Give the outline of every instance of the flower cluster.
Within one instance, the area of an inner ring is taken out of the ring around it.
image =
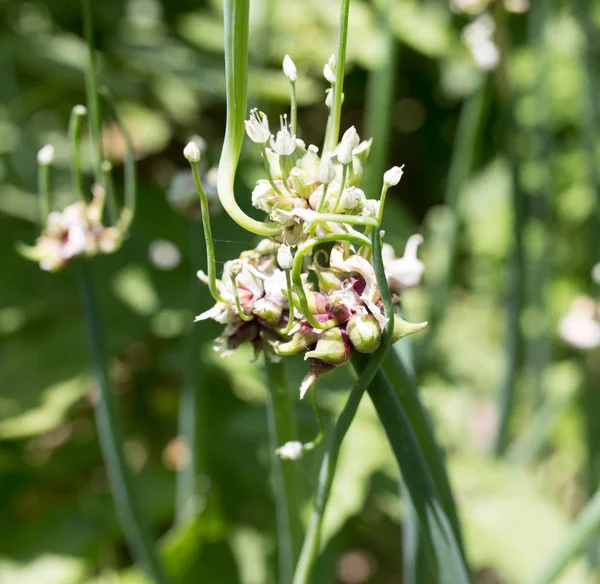
[[[387,190],[401,180],[403,169],[395,166],[383,176],[383,188],[379,200],[371,198],[360,188],[372,140],[361,140],[355,128],[350,127],[331,151],[305,144],[296,134],[294,108],[289,123],[287,115],[283,115],[275,135],[271,133],[268,117],[254,108],[245,124],[248,137],[260,146],[265,166],[265,179],[258,180],[252,193],[252,205],[267,214],[275,228],[273,237],[261,241],[256,248],[242,253],[238,259],[226,263],[221,280],[214,283],[212,291],[217,303],[195,319],[200,321],[210,318],[226,326],[215,347],[224,354],[248,342],[257,350],[267,351],[272,358],[298,354],[310,361],[310,368],[300,388],[301,398],[321,374],[347,362],[353,352],[373,353],[380,345],[387,319],[371,258],[371,235],[378,234]],[[420,282],[424,267],[416,254],[423,237],[415,234],[407,243],[405,255],[398,259],[389,245],[384,246],[384,260],[390,289],[397,293]],[[392,341],[421,330],[427,323],[411,324],[396,315]],[[286,55],[283,69],[293,88],[298,74],[292,60]],[[336,65],[333,57],[324,68],[325,78],[334,86]],[[198,161],[193,146],[189,145],[184,153],[194,169]],[[211,286],[211,276],[199,271],[199,279]]]

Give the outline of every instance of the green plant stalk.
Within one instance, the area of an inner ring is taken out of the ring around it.
[[[208,285],[210,293],[217,302],[226,302],[220,293],[217,285],[215,253],[210,221],[210,210],[207,196],[201,182],[199,174],[198,163],[190,163],[195,185],[200,198],[203,229],[207,258]],[[239,298],[237,301],[239,306]]]
[[[106,365],[106,358],[101,315],[90,266],[86,261],[79,261],[79,276],[82,301],[89,341],[93,368],[93,375],[98,393],[95,405],[95,415],[99,441],[112,491],[115,507],[133,556],[155,584],[167,584],[169,581],[157,553],[149,521],[140,505],[140,498],[134,484],[134,478],[126,461],[123,447],[124,437],[118,416],[115,398],[110,388]]]
[[[524,266],[525,262],[524,241],[524,232],[526,221],[525,200],[519,184],[519,163],[515,141],[519,130],[514,115],[514,98],[506,68],[506,61],[509,49],[508,29],[504,20],[503,8],[499,5],[495,11],[497,26],[497,42],[500,47],[501,57],[498,73],[499,90],[502,101],[504,124],[504,137],[510,168],[512,192],[513,223],[514,241],[511,264],[511,285],[507,324],[507,364],[504,378],[498,395],[499,425],[493,449],[495,456],[502,456],[507,448],[515,400],[515,389],[522,363],[524,343],[523,333],[519,324],[524,301]]]
[[[294,576],[293,584],[307,584],[311,581],[310,576],[320,548],[322,528],[326,508],[331,491],[337,462],[342,442],[356,413],[364,392],[371,383],[381,366],[390,346],[394,325],[394,316],[391,295],[388,289],[381,254],[381,239],[378,230],[373,232],[371,241],[373,250],[374,266],[385,309],[385,314],[388,319],[379,348],[366,359],[366,363],[360,369],[357,381],[353,387],[346,403],[336,422],[328,450],[324,456],[320,469],[317,490],[314,505],[299,561]]]
[[[404,481],[400,479],[400,493],[403,504],[402,532],[403,566],[403,584],[429,584],[432,569],[427,557],[426,542],[422,532],[419,518],[412,503],[409,492]]]
[[[411,424],[417,441],[421,450],[444,510],[452,526],[455,537],[463,552],[465,554],[458,514],[442,451],[436,440],[432,424],[428,414],[419,396],[417,382],[412,372],[398,353],[396,346],[388,354],[383,364],[383,371],[387,380],[394,391],[405,413]]]
[[[86,72],[86,87],[87,101],[92,149],[93,167],[97,182],[101,182],[101,172],[100,168],[103,159],[101,134],[102,128],[101,108],[100,104],[97,77],[97,67],[95,50],[93,24],[91,5],[91,0],[82,0],[83,27],[88,49],[88,60]]]
[[[341,0],[339,36],[338,50],[336,68],[336,81],[333,87],[333,100],[330,115],[330,123],[328,123],[323,149],[323,154],[327,154],[333,152],[337,144],[339,137],[343,96],[343,88],[348,30],[348,22],[349,16],[350,0]]]
[[[385,7],[380,8],[377,12],[378,26],[382,43],[382,49],[381,59],[377,66],[370,71],[367,82],[366,99],[366,116],[365,121],[366,135],[376,137],[372,144],[365,173],[364,188],[366,193],[373,195],[377,192],[387,165],[391,131],[393,126],[392,118],[397,66],[398,45],[395,34],[390,25],[390,9],[393,3],[388,0]]]
[[[107,208],[107,214],[109,223],[113,225],[117,223],[119,218],[119,213],[116,202],[114,184],[112,178],[112,164],[106,160],[101,163],[102,184],[105,191],[105,204]]]
[[[445,310],[456,256],[460,223],[460,196],[464,189],[467,180],[473,168],[488,108],[489,98],[489,84],[486,83],[467,99],[463,105],[460,114],[452,151],[444,199],[445,207],[451,211],[452,224],[443,240],[434,255],[439,258],[441,269],[436,278],[429,283],[432,301],[432,305],[429,329],[426,336],[430,339],[434,337]]]
[[[192,324],[186,339],[185,365],[183,371],[183,381],[179,405],[178,433],[187,448],[188,462],[178,470],[176,481],[176,500],[175,519],[177,526],[194,520],[201,510],[200,478],[206,471],[206,456],[205,451],[206,437],[203,431],[206,426],[207,415],[206,384],[200,382],[200,359],[199,355],[200,345],[199,327]],[[197,239],[197,223],[190,221],[190,256],[194,265],[198,265],[201,261]],[[190,270],[190,307],[194,311],[200,297],[200,290],[194,270]]]
[[[45,163],[43,164],[38,164],[38,186],[40,205],[40,219],[42,226],[46,225],[51,208],[50,191],[50,164]]]
[[[245,214],[236,201],[234,191],[234,180],[245,131],[244,121],[246,116],[247,96],[249,0],[224,0],[225,58],[227,113],[225,138],[218,168],[217,185],[218,196],[225,210],[234,221],[248,231],[262,236],[275,236],[280,234],[281,228],[278,224],[261,222],[254,219]]]
[[[77,105],[72,108],[69,123],[68,132],[71,151],[70,150],[71,172],[74,192],[79,196],[81,200],[86,200],[84,182],[81,166],[80,143],[82,122],[87,112],[84,106]]]
[[[546,564],[528,584],[553,584],[574,559],[575,560],[600,534],[600,491],[594,495],[585,508],[581,511],[570,530],[565,542],[555,553],[550,556]]]
[[[291,133],[293,136],[297,136],[297,102],[295,81],[290,81],[290,105],[291,117],[290,121]]]
[[[283,584],[292,582],[293,573],[302,543],[303,531],[300,517],[302,502],[300,487],[300,468],[297,461],[283,460],[275,453],[276,449],[297,436],[296,425],[293,412],[293,406],[287,384],[286,370],[283,362],[273,362],[265,352],[265,362],[268,380],[267,407],[270,446],[272,461],[273,482],[276,506],[279,570],[279,581]]]

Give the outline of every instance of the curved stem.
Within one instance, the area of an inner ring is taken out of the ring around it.
[[[243,310],[239,299],[239,295],[237,287],[236,277],[232,274],[230,274],[231,281],[234,295],[236,307],[239,317],[243,320],[247,322],[251,321],[254,317],[250,315],[246,315]]]
[[[111,486],[115,507],[133,555],[155,584],[168,584],[169,580],[158,556],[148,519],[140,505],[140,498],[134,484],[134,479],[126,461],[123,447],[124,439],[114,395],[110,389],[106,366],[106,359],[101,316],[90,267],[87,262],[81,260],[79,276],[86,326],[89,338],[94,377],[98,393],[95,402],[95,415],[99,441]]]
[[[103,204],[103,210],[105,205],[109,206],[107,214],[110,224],[113,225],[118,222],[119,214],[115,197],[114,184],[112,178],[112,164],[106,160],[102,162],[101,167],[102,184],[105,194]]]
[[[340,214],[342,213],[321,213],[315,212],[315,213],[311,222],[332,222],[373,227],[378,227],[379,223],[375,218],[363,216]]]
[[[216,267],[214,247],[214,241],[212,237],[208,199],[201,182],[198,167],[198,163],[190,163],[195,185],[200,198],[203,229],[207,256],[208,285],[211,294],[216,301],[226,303],[226,301],[219,292],[216,279]]]
[[[277,331],[283,336],[288,336],[290,332],[294,325],[294,306],[292,284],[291,270],[286,268],[285,272],[286,280],[286,293],[288,302],[289,312],[288,322],[285,327]]]
[[[292,271],[292,279],[296,288],[303,314],[311,326],[316,329],[324,329],[330,327],[330,321],[323,323],[318,322],[314,317],[309,307],[308,302],[301,277],[303,257],[308,253],[317,245],[324,243],[343,241],[365,245],[370,245],[369,240],[364,236],[345,233],[334,233],[325,235],[309,240],[300,246],[294,258],[294,263]]]
[[[249,217],[239,206],[235,198],[234,187],[234,180],[245,131],[244,124],[247,100],[248,37],[249,15],[249,0],[224,0],[225,59],[227,114],[225,138],[218,169],[217,190],[222,205],[231,218],[246,230],[259,235],[274,236],[281,234],[281,226],[277,224],[261,222]]]
[[[267,409],[269,432],[277,521],[279,570],[279,583],[288,583],[292,581],[293,570],[302,542],[302,528],[300,518],[301,507],[300,484],[300,468],[296,461],[283,460],[274,452],[278,447],[294,439],[297,434],[290,393],[287,386],[286,372],[283,362],[272,362],[265,352],[265,362],[268,380]]]
[[[329,448],[323,459],[320,470],[318,486],[312,514],[300,558],[294,577],[293,584],[309,584],[312,569],[319,552],[322,528],[326,506],[329,499],[338,457],[342,442],[356,413],[363,394],[370,385],[381,366],[390,346],[394,323],[393,305],[386,279],[381,254],[381,243],[379,233],[377,229],[372,236],[372,242],[375,272],[385,308],[385,315],[389,319],[383,332],[381,345],[370,357],[361,372],[336,423]]]
[[[86,108],[80,105],[76,105],[72,109],[69,122],[68,130],[69,140],[71,148],[70,154],[71,172],[74,192],[83,200],[86,201],[84,182],[84,178],[81,166],[81,154],[80,147],[82,122],[87,113]]]
[[[336,210],[340,202],[342,194],[345,188],[347,177],[348,165],[344,164],[342,172],[342,178],[338,194],[332,207],[331,208],[331,212],[335,213]]]
[[[348,24],[350,0],[342,0],[341,4],[339,36],[338,50],[336,68],[336,81],[332,89],[334,93],[330,117],[331,122],[328,126],[323,148],[323,155],[333,151],[338,141],[339,135],[341,115],[343,88],[348,30]]]
[[[265,144],[261,144],[261,153],[264,163],[265,171],[269,182],[271,186],[277,194],[283,197],[284,195],[275,183],[273,178],[268,160]]]
[[[50,164],[46,163],[38,164],[38,186],[40,201],[40,219],[42,226],[46,225],[48,217],[50,213],[51,206],[50,195]]]

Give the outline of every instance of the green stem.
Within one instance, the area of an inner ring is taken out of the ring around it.
[[[72,108],[68,129],[69,139],[71,150],[70,154],[71,166],[71,172],[74,192],[79,196],[81,200],[86,200],[84,182],[84,178],[81,166],[81,152],[80,148],[81,130],[83,118],[87,115],[87,111],[85,107],[81,105],[77,105]]]
[[[278,187],[275,183],[271,171],[270,166],[267,155],[266,148],[264,142],[261,146],[261,153],[264,163],[265,171],[269,182],[271,186],[277,194],[283,197],[285,196]]]
[[[372,243],[374,259],[374,268],[388,320],[382,336],[382,340],[380,346],[369,358],[365,358],[366,364],[360,366],[360,374],[336,423],[329,448],[323,459],[320,470],[316,497],[301,555],[294,576],[293,584],[308,584],[313,566],[319,553],[323,521],[333,482],[337,462],[342,442],[357,411],[362,396],[373,380],[381,366],[390,346],[394,325],[394,315],[391,295],[388,288],[381,253],[381,239],[377,229],[372,236]]]
[[[216,264],[214,248],[214,241],[212,235],[210,220],[210,213],[208,199],[201,182],[199,174],[198,163],[190,163],[194,181],[197,191],[200,197],[202,221],[207,257],[208,284],[210,293],[216,301],[226,303],[226,300],[223,298],[218,289],[216,274]]]
[[[297,105],[296,90],[295,81],[290,81],[290,97],[291,105],[290,103],[291,113],[291,121],[290,126],[292,135],[295,136],[297,135]]]
[[[110,388],[107,372],[102,319],[94,285],[90,266],[86,261],[81,261],[79,275],[82,300],[90,346],[94,378],[98,393],[95,405],[95,413],[98,436],[114,499],[115,507],[133,555],[155,584],[167,584],[169,581],[157,553],[149,522],[140,505],[140,497],[134,485],[134,479],[125,459],[124,448],[124,437],[119,418],[115,398]]]
[[[254,315],[246,315],[243,310],[240,303],[239,294],[237,286],[236,276],[235,276],[231,272],[230,276],[235,302],[236,307],[238,315],[242,320],[248,322],[254,319]]]
[[[340,202],[346,184],[348,169],[348,165],[344,164],[343,166],[341,184],[336,198],[334,203],[330,209],[331,212],[335,212]]]
[[[315,438],[311,441],[303,445],[303,450],[308,451],[312,450],[321,443],[325,435],[325,428],[322,413],[318,403],[317,392],[317,384],[313,383],[311,390],[311,401],[314,413],[317,420],[318,428],[318,432]]]
[[[265,362],[268,380],[267,410],[276,506],[279,567],[279,582],[283,584],[291,583],[294,566],[297,559],[302,541],[302,528],[300,517],[302,500],[300,493],[300,468],[297,461],[283,460],[275,453],[276,449],[289,441],[294,440],[297,435],[291,398],[287,385],[286,372],[283,362],[273,362],[265,353]]]
[[[187,463],[178,470],[176,484],[176,524],[181,525],[195,519],[201,510],[201,502],[200,481],[202,473],[206,471],[206,464],[202,432],[205,426],[206,414],[206,384],[199,383],[200,353],[200,329],[196,326],[191,326],[187,338],[187,350],[185,354],[185,365],[183,369],[183,383],[179,406],[178,433],[186,446],[189,459]],[[193,263],[199,262],[200,251],[196,241],[198,228],[194,222],[190,222],[190,253]],[[190,306],[195,308],[199,297],[199,289],[195,272],[190,270]]]
[[[117,224],[119,217],[119,213],[115,196],[114,184],[112,178],[112,164],[106,160],[101,163],[102,184],[105,191],[105,203],[107,207],[108,222],[112,225]]]
[[[292,271],[292,279],[296,289],[303,314],[311,326],[316,329],[323,329],[331,327],[331,320],[324,323],[317,322],[310,309],[301,276],[303,260],[304,256],[311,251],[317,244],[346,241],[363,245],[370,245],[371,243],[367,238],[359,234],[356,235],[347,233],[334,233],[321,236],[307,241],[299,247],[294,258],[294,263]]]
[[[50,170],[51,164],[44,163],[42,164],[38,164],[38,186],[40,202],[40,219],[42,226],[45,226],[51,209],[50,192]]]
[[[295,323],[294,316],[294,305],[292,284],[291,269],[285,269],[286,283],[286,292],[288,303],[289,311],[289,315],[288,322],[284,328],[278,331],[284,337],[288,336]]]
[[[378,227],[379,223],[375,218],[356,215],[349,215],[338,213],[321,213],[315,212],[314,216],[311,222],[332,222],[373,227]]]
[[[386,169],[391,132],[393,127],[392,118],[394,94],[395,90],[395,79],[397,71],[397,40],[391,25],[390,12],[392,5],[392,0],[388,0],[385,5],[376,10],[379,32],[382,42],[381,60],[369,73],[367,82],[366,109],[365,123],[367,136],[372,136],[376,137],[371,147],[367,168],[365,172],[364,191],[372,195],[377,192],[382,177]]]
[[[508,444],[510,425],[514,411],[515,389],[522,361],[524,339],[520,324],[520,320],[524,299],[524,233],[526,218],[525,201],[519,183],[519,162],[515,141],[519,129],[514,116],[514,98],[506,68],[506,60],[508,56],[508,32],[501,6],[496,9],[497,19],[497,41],[500,47],[502,57],[498,71],[499,81],[504,113],[504,137],[511,172],[514,244],[512,254],[510,299],[508,312],[507,361],[505,376],[499,394],[499,424],[494,446],[494,452],[497,457],[503,455]]]
[[[582,553],[584,549],[596,539],[600,533],[600,491],[598,491],[579,515],[571,529],[563,546],[549,557],[548,561],[542,570],[531,580],[530,584],[553,584],[562,573],[575,558]]]
[[[98,183],[101,179],[100,170],[101,163],[103,159],[101,136],[102,127],[101,112],[98,88],[93,23],[91,7],[91,0],[82,0],[83,27],[88,49],[88,62],[86,72],[86,90],[92,148],[92,156],[94,172]]]
[[[217,188],[220,201],[226,211],[233,220],[249,232],[265,236],[276,236],[282,232],[279,224],[260,222],[248,216],[239,206],[235,198],[234,181],[245,131],[244,120],[246,115],[247,95],[249,0],[224,0],[225,58],[226,92],[227,108],[226,131],[218,169]]]
[[[338,141],[340,128],[344,77],[346,54],[346,50],[348,31],[348,20],[349,16],[350,0],[341,0],[339,39],[336,69],[336,81],[333,87],[333,101],[330,115],[331,119],[328,125],[323,148],[323,155],[328,154],[334,150]]]

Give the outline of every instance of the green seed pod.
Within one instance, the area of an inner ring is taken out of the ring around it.
[[[381,331],[376,319],[371,315],[355,315],[348,321],[346,329],[348,334],[349,339],[353,346],[358,352],[367,354],[372,353],[378,349],[381,343]]]
[[[392,343],[394,343],[400,339],[404,337],[421,331],[427,326],[428,322],[418,323],[411,323],[404,320],[397,315],[395,315],[394,320],[394,328],[392,336]]]
[[[305,354],[305,359],[311,358],[316,359],[335,366],[342,365],[349,359],[351,352],[351,348],[345,339],[345,332],[338,327],[334,327],[322,333],[316,345],[314,350],[310,351]]]

